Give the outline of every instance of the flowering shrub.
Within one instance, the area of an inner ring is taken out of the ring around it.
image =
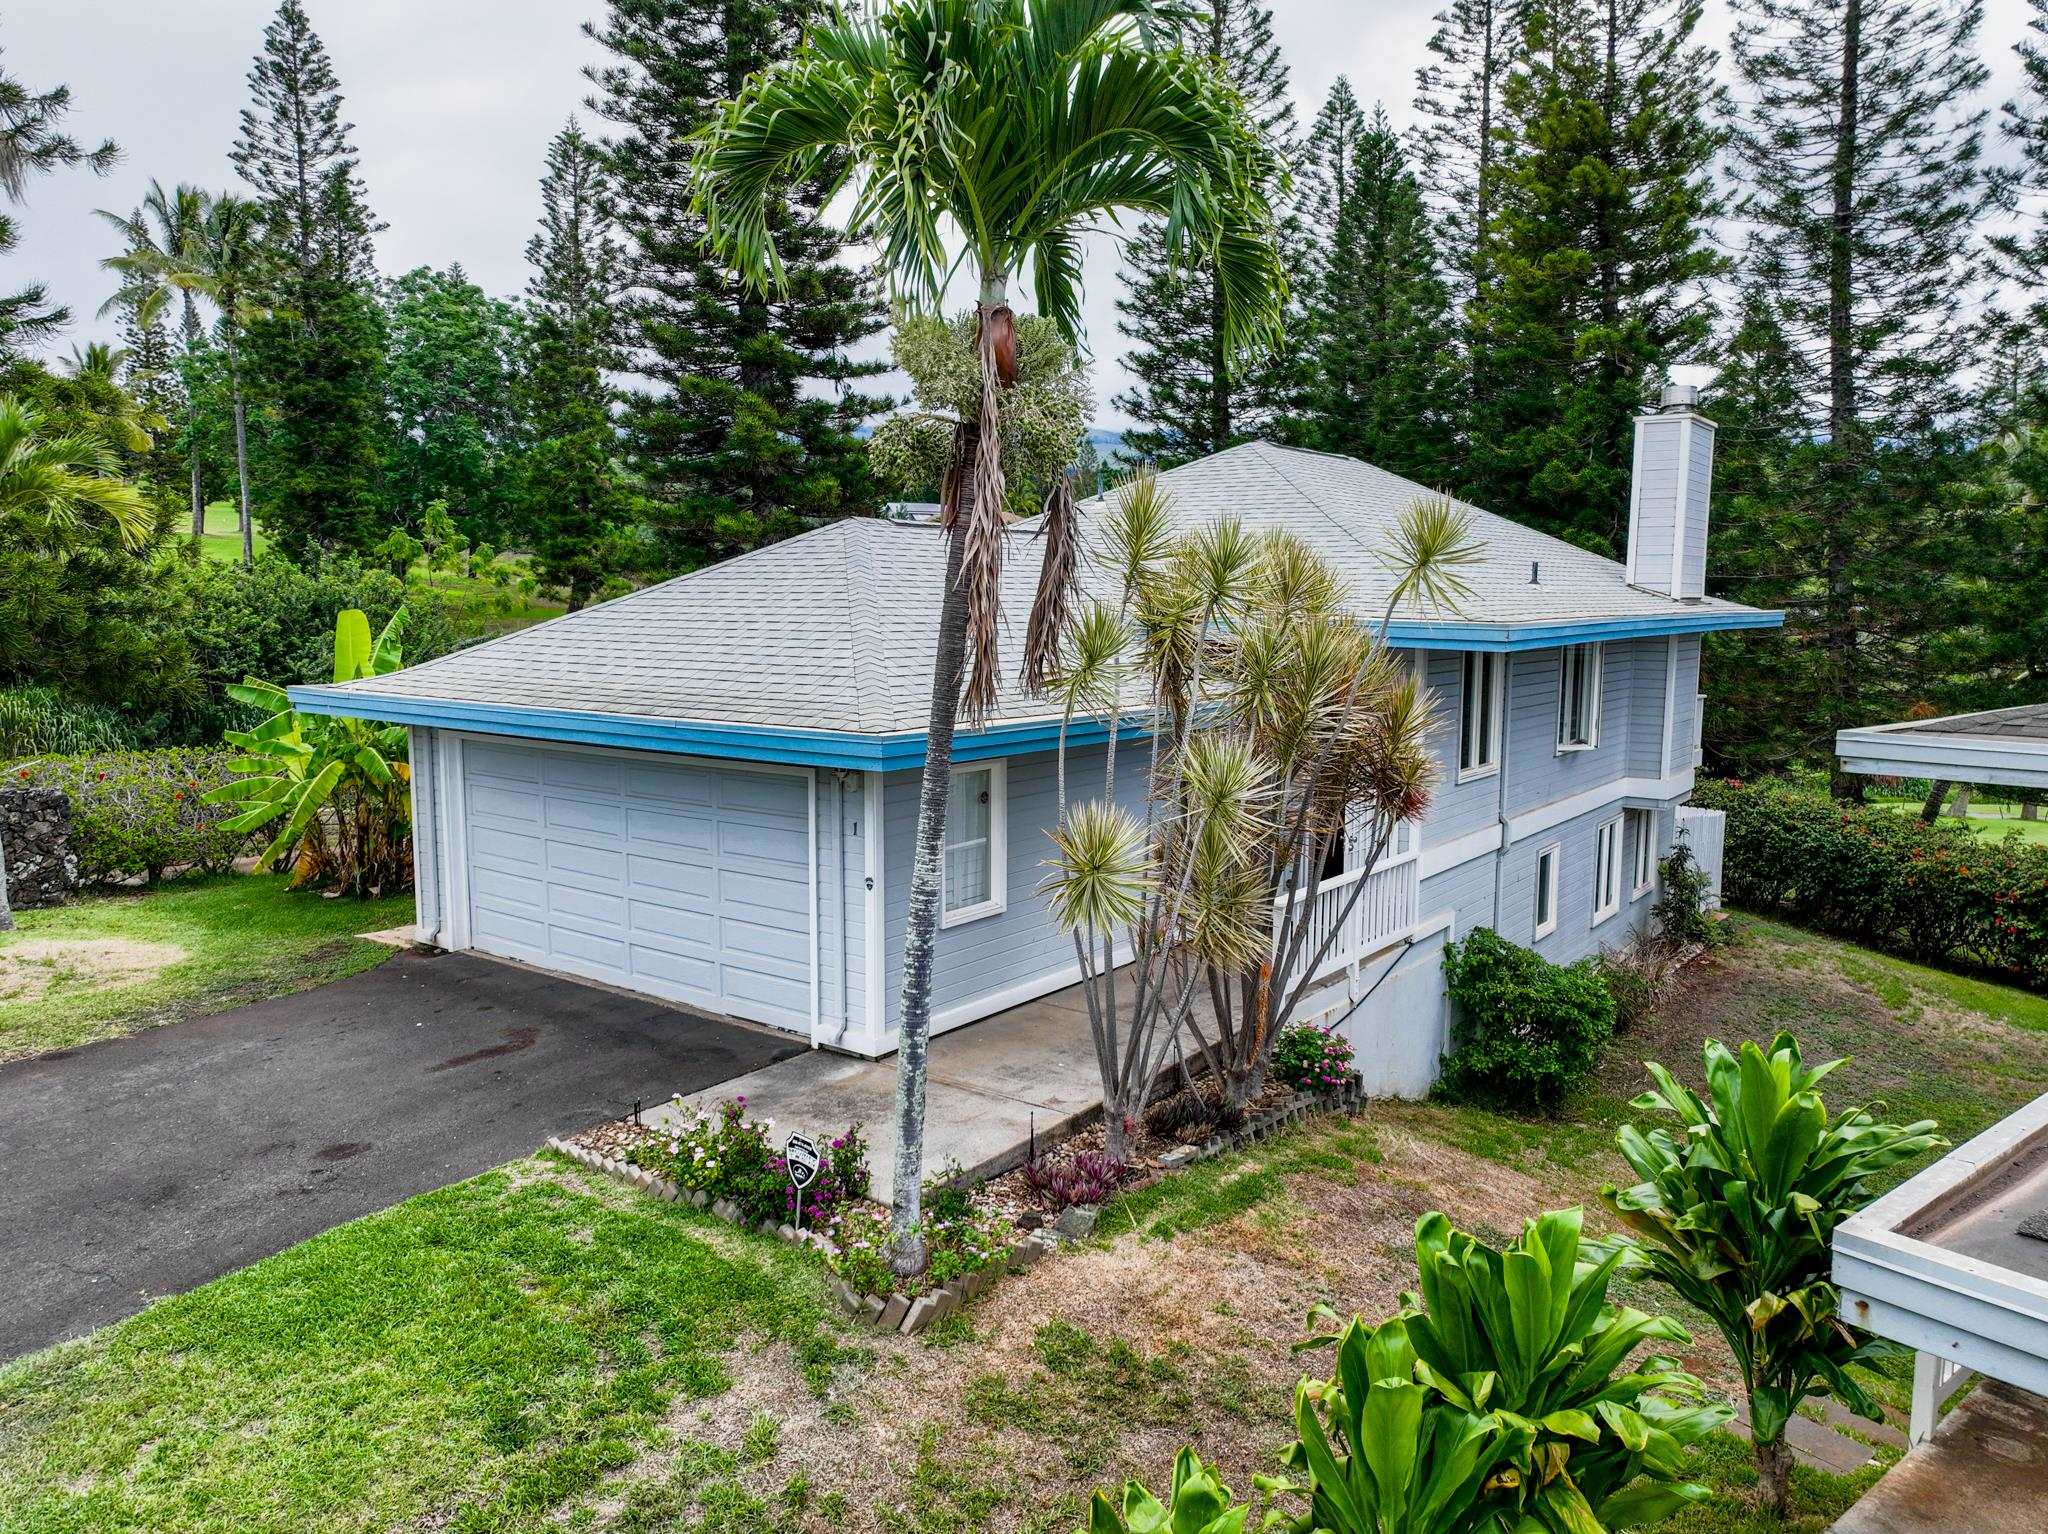
[[[1985,965],[2038,989],[2048,989],[2048,850],[2017,841],[1984,841],[1960,826],[1924,823],[1910,814],[1847,805],[1783,782],[1740,783],[1733,780],[1700,786],[1694,802],[1727,812],[1723,889],[1729,901],[1923,962],[1961,961]]]
[[[1336,1090],[1352,1074],[1354,1055],[1352,1046],[1346,1037],[1312,1024],[1296,1024],[1282,1031],[1275,1047],[1273,1068],[1276,1078],[1299,1091],[1323,1093]]]
[[[1023,1179],[1032,1192],[1052,1210],[1061,1210],[1078,1205],[1099,1205],[1109,1198],[1128,1175],[1126,1164],[1103,1151],[1083,1150],[1068,1156],[1038,1159],[1027,1164],[1023,1170]]]
[[[80,880],[87,883],[140,874],[153,880],[172,868],[217,872],[226,868],[248,847],[248,835],[223,828],[234,812],[225,807],[202,802],[203,794],[229,780],[231,753],[220,749],[174,749],[44,757],[12,764],[5,770],[8,787],[56,787],[69,797]]]
[[[926,1292],[1004,1261],[1013,1244],[1013,1231],[1001,1212],[980,1207],[970,1199],[944,1213],[927,1210],[922,1229],[929,1258],[924,1272],[910,1281],[897,1277],[889,1261],[892,1236],[888,1212],[866,1204],[846,1213],[833,1235],[838,1249],[830,1265],[847,1284],[861,1294],[885,1294],[899,1290],[910,1295]]]
[[[788,1176],[787,1161],[771,1139],[772,1119],[749,1121],[745,1115],[746,1098],[741,1096],[718,1105],[714,1113],[699,1109],[680,1127],[630,1150],[629,1160],[684,1188],[730,1201],[752,1222],[796,1223],[799,1194]],[[826,1230],[837,1223],[846,1204],[868,1194],[867,1144],[861,1125],[854,1125],[828,1142],[816,1177],[802,1193],[804,1227]]]

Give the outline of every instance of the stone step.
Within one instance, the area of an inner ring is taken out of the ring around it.
[[[1875,1456],[1869,1445],[1847,1437],[1822,1424],[1795,1414],[1787,1424],[1785,1441],[1800,1462],[1837,1474],[1848,1474],[1860,1469]],[[1744,1404],[1738,1400],[1734,1405],[1736,1416],[1728,1429],[1747,1440],[1751,1437]]]

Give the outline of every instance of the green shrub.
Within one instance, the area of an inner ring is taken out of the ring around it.
[[[746,1100],[743,1096],[718,1104],[715,1111],[697,1110],[682,1126],[632,1148],[627,1159],[682,1187],[734,1203],[754,1225],[766,1220],[794,1223],[798,1196],[788,1175],[786,1159],[770,1140],[771,1122],[749,1121],[745,1114]],[[825,1145],[817,1176],[803,1193],[803,1224],[810,1229],[827,1229],[847,1205],[866,1196],[869,1188],[865,1133],[855,1124]]]
[[[1858,1106],[1830,1118],[1816,1088],[1842,1061],[1807,1068],[1793,1036],[1780,1032],[1767,1052],[1746,1041],[1737,1055],[1713,1039],[1703,1045],[1706,1096],[1696,1095],[1655,1062],[1645,1066],[1658,1087],[1631,1105],[1665,1121],[1647,1132],[1625,1124],[1618,1134],[1620,1150],[1641,1182],[1631,1187],[1606,1186],[1602,1199],[1645,1244],[1640,1250],[1649,1274],[1712,1318],[1737,1360],[1747,1387],[1753,1438],[1768,1505],[1782,1517],[1791,1463],[1782,1437],[1792,1414],[1806,1397],[1832,1395],[1867,1420],[1882,1420],[1879,1408],[1847,1370],[1898,1350],[1852,1329],[1840,1313],[1840,1296],[1831,1279],[1831,1242],[1836,1226],[1876,1197],[1876,1174],[1944,1145],[1931,1120],[1897,1126]]]
[[[218,749],[170,749],[37,758],[8,768],[9,783],[60,788],[70,798],[81,882],[91,883],[141,874],[153,880],[172,868],[218,872],[249,847],[248,835],[225,828],[232,812],[203,802],[203,795],[228,781],[231,753]]]
[[[0,689],[0,761],[39,755],[60,755],[128,750],[139,744],[132,728],[114,709],[74,700],[48,687],[29,685]]]
[[[1447,945],[1444,962],[1449,992],[1454,1005],[1450,1053],[1444,1058],[1441,1088],[1450,1097],[1521,1109],[1553,1110],[1588,1078],[1615,1024],[1615,1003],[1591,960],[1560,967],[1482,927],[1461,942]]]
[[[1652,913],[1655,934],[1662,945],[1675,950],[1708,947],[1716,941],[1717,928],[1706,907],[1712,883],[1692,853],[1685,837],[1681,834],[1672,851],[1659,865],[1659,894]]]
[[[2048,990],[2048,849],[2013,840],[1983,841],[1960,826],[1923,823],[1912,815],[1844,804],[1798,786],[1774,781],[1747,784],[1730,780],[1700,786],[1693,801],[1728,815],[1722,889],[1728,901],[1926,963],[1965,962],[1997,970],[2032,988]]]
[[[1274,1049],[1273,1070],[1275,1078],[1299,1091],[1325,1093],[1335,1091],[1351,1074],[1354,1067],[1353,1047],[1345,1036],[1310,1023],[1291,1025],[1282,1031]]]

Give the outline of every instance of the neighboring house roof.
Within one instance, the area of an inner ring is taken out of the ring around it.
[[[2048,704],[2029,704],[2010,708],[1845,730],[1837,734],[1836,750],[1845,771],[1859,774],[1939,779],[2032,788],[2048,788]]]
[[[291,689],[301,708],[397,720],[840,765],[908,765],[921,760],[946,548],[932,525],[856,517],[418,666],[352,684]],[[1474,509],[1481,560],[1461,572],[1472,591],[1458,615],[1403,605],[1389,631],[1393,644],[1515,650],[1585,640],[1776,625],[1783,616],[1716,600],[1685,602],[1628,586],[1622,564]],[[1359,616],[1378,621],[1393,583],[1381,554],[1397,518],[1427,488],[1351,459],[1252,442],[1162,474],[1185,527],[1235,515],[1253,529],[1287,528],[1321,554],[1349,584]],[[1035,521],[1006,531],[1004,672],[1014,679],[1041,556]],[[1002,754],[1052,712],[1009,683],[987,729],[962,742],[961,757]],[[1084,531],[1108,504],[1099,496],[1081,504]],[[581,735],[546,728],[572,715]]]

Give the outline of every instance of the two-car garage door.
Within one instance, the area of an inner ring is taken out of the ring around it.
[[[811,966],[810,788],[807,774],[677,762],[646,753],[551,749],[470,739],[462,745],[463,850],[471,947],[749,1019],[802,1029],[809,1024]]]

